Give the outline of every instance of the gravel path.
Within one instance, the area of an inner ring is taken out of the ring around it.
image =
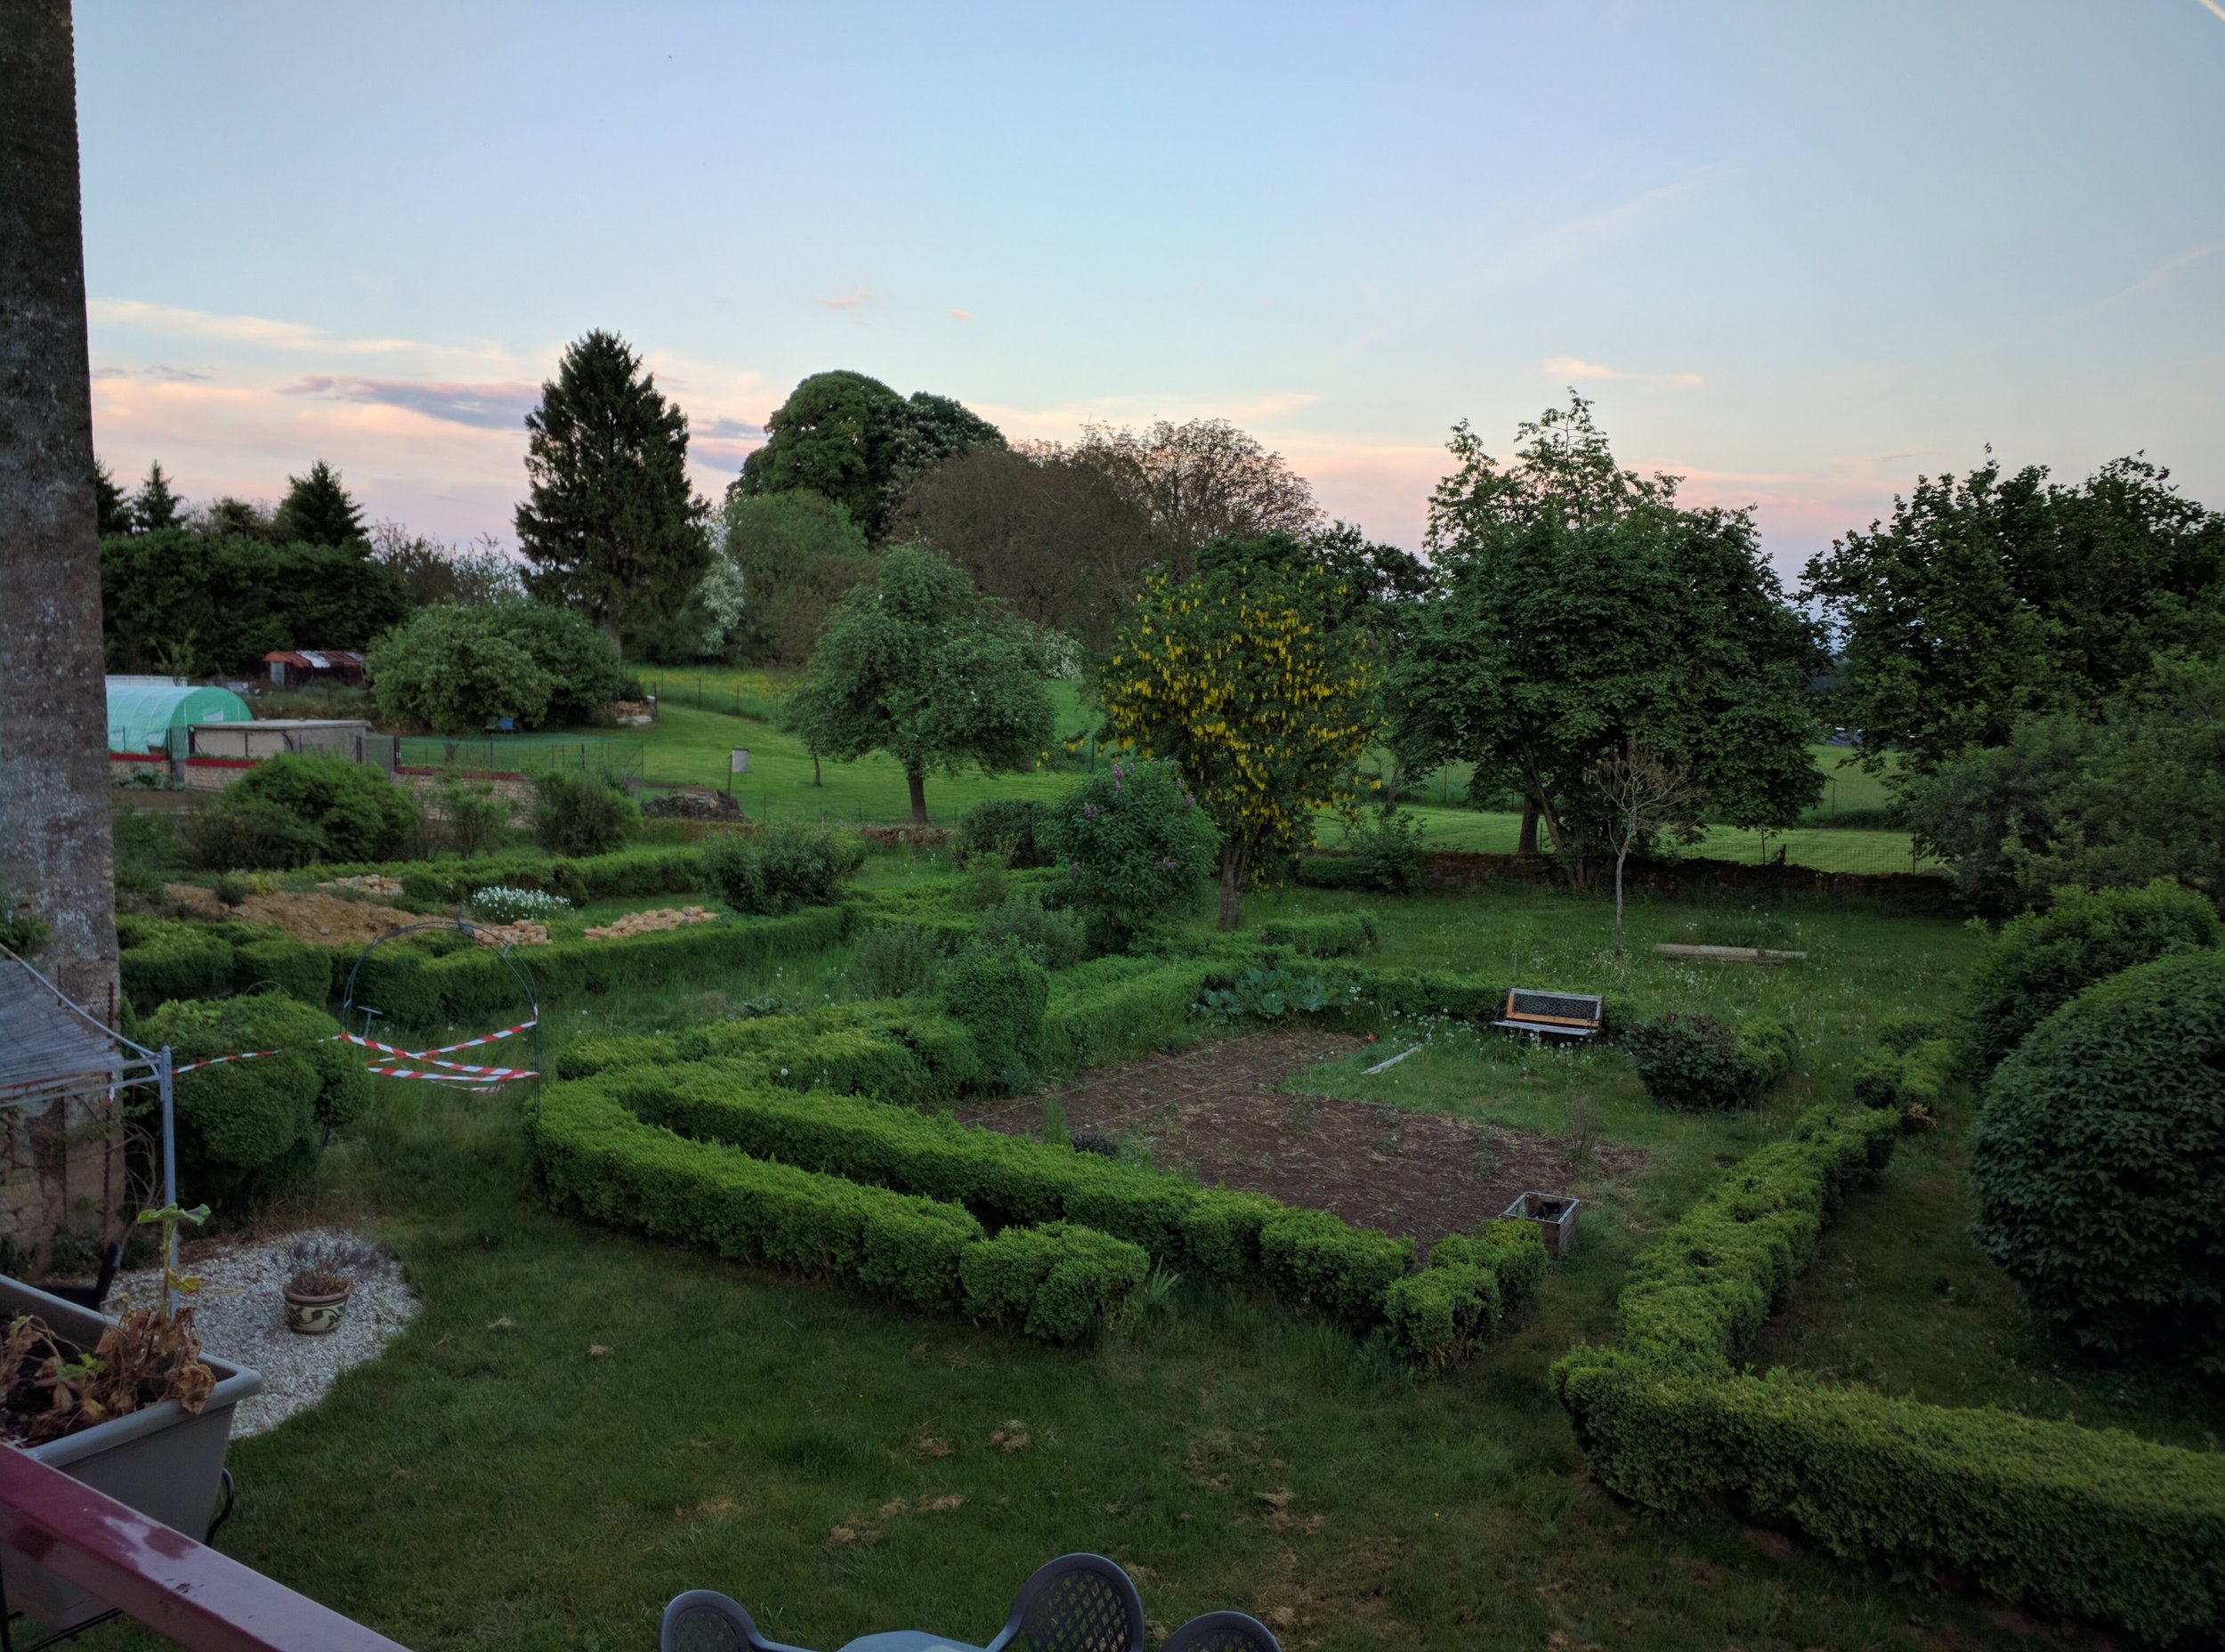
[[[297,1240],[314,1236],[351,1237],[336,1230],[320,1227],[195,1257],[186,1268],[206,1282],[194,1301],[196,1325],[206,1353],[261,1373],[265,1391],[237,1406],[233,1436],[251,1436],[266,1430],[320,1399],[341,1371],[374,1357],[419,1307],[395,1267],[357,1282],[340,1326],[323,1336],[296,1334],[286,1326],[280,1289],[290,1270],[287,1253]],[[107,1306],[109,1312],[156,1300],[162,1288],[160,1269],[117,1276]]]

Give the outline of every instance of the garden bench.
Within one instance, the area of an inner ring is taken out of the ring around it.
[[[1527,1032],[1546,1037],[1587,1041],[1598,1037],[1603,1030],[1603,998],[1599,996],[1517,988],[1509,988],[1501,1015],[1490,1024],[1495,1028]]]

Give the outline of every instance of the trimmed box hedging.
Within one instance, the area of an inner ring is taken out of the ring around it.
[[[1148,1259],[1141,1247],[1075,1224],[1056,1221],[1040,1227],[1009,1227],[988,1242],[969,1246],[961,1257],[960,1274],[967,1312],[976,1317],[1017,1323],[1026,1336],[1067,1344],[1081,1341],[1099,1324],[1117,1315],[1139,1290],[1149,1268]]]
[[[279,935],[272,938],[250,942],[234,948],[232,985],[235,991],[276,990],[299,1001],[321,1008],[326,1006],[332,993],[340,950]]]
[[[1185,1024],[1190,1008],[1206,986],[1230,973],[1226,963],[1210,960],[1169,960],[1112,957],[1088,962],[1052,976],[1046,1014],[1047,1041],[1051,1061],[1060,1070],[1073,1071],[1158,1049]]]
[[[236,959],[233,946],[208,927],[186,921],[128,915],[117,918],[119,985],[124,996],[143,1014],[166,1002],[223,997],[231,988]]]
[[[1792,1138],[1746,1159],[1636,1260],[1622,1296],[1615,1346],[1579,1344],[1553,1366],[1553,1383],[1596,1473],[1616,1494],[1658,1510],[1721,1497],[1751,1517],[1793,1524],[1836,1554],[1914,1568],[1951,1567],[2010,1601],[2119,1624],[2152,1641],[2225,1626],[2225,1456],[2163,1446],[2122,1433],[2027,1419],[1988,1408],[1947,1409],[1829,1385],[1793,1373],[1737,1375],[1735,1367],[1769,1310],[1813,1258],[1818,1233],[1847,1190],[1886,1162],[1900,1126],[1892,1111],[1824,1108],[1805,1115]]]
[[[866,1097],[787,1091],[756,1057],[609,1070],[589,1082],[612,1102],[645,1121],[691,1138],[718,1142],[752,1155],[959,1204],[995,1227],[1070,1221],[1116,1238],[1174,1267],[1241,1286],[1270,1284],[1292,1302],[1311,1302],[1361,1330],[1382,1322],[1386,1290],[1412,1266],[1413,1242],[1351,1227],[1329,1212],[1295,1210],[1264,1195],[1209,1188],[1139,1165],[895,1107]]]
[[[1476,1233],[1448,1235],[1433,1245],[1426,1269],[1395,1280],[1386,1293],[1385,1311],[1393,1346],[1408,1358],[1436,1366],[1449,1364],[1468,1347],[1494,1336],[1515,1309],[1533,1293],[1544,1276],[1547,1258],[1541,1235],[1534,1223],[1501,1219],[1489,1222]]]
[[[512,955],[523,965],[542,1001],[575,992],[602,992],[643,979],[741,968],[817,952],[841,940],[847,912],[840,907],[823,907],[777,918],[730,919],[615,941],[578,939],[519,950]],[[427,1026],[520,1008],[520,986],[509,960],[493,947],[474,947],[438,955],[429,949],[401,942],[382,947],[364,958],[353,989],[356,1004],[374,1006],[396,1027]]]
[[[719,1022],[669,1033],[584,1039],[566,1046],[554,1063],[555,1076],[570,1081],[609,1071],[746,1056],[756,1057],[784,1087],[872,1092],[889,1101],[933,1105],[956,1098],[980,1073],[970,1032],[952,1017],[906,1000],[868,1000],[856,1003],[819,1006],[794,1014]]]
[[[1379,943],[1379,933],[1373,920],[1363,913],[1349,912],[1269,920],[1259,927],[1256,935],[1262,944],[1288,947],[1302,956],[1312,958],[1341,957],[1373,950]]]
[[[1286,1208],[1262,1225],[1259,1235],[1261,1260],[1267,1277],[1288,1299],[1307,1302],[1355,1328],[1364,1329],[1382,1321],[1387,1293],[1394,1282],[1412,1271],[1415,1252],[1414,1240],[1350,1227],[1329,1211]]]
[[[983,1313],[964,1267],[969,1251],[990,1247],[978,1221],[958,1205],[758,1159],[719,1143],[686,1139],[636,1118],[593,1082],[551,1087],[529,1127],[542,1176],[554,1203],[599,1220],[713,1250],[729,1258],[775,1264],[926,1308]],[[1140,1280],[1141,1253],[1104,1235],[1063,1223],[1039,1240],[1016,1228],[999,1236],[997,1259],[974,1271],[981,1289],[991,1290],[996,1316],[1015,1318],[1025,1334],[1059,1341],[1079,1340]]]

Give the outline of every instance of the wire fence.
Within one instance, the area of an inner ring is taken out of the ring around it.
[[[400,766],[535,774],[570,770],[602,770],[640,777],[645,767],[646,748],[642,739],[521,733],[480,737],[403,736],[399,740],[396,761]]]

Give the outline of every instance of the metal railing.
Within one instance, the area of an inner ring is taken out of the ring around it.
[[[407,1652],[399,1644],[20,1451],[0,1447],[0,1545],[27,1558],[190,1652]]]

